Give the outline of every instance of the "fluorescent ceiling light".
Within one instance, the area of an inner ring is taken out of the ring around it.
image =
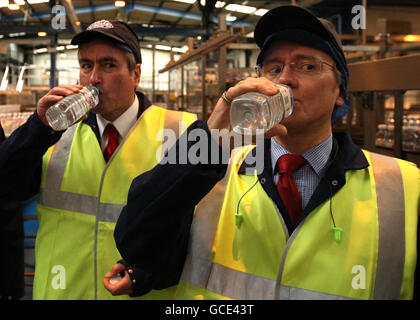
[[[262,16],[267,12],[270,10],[264,9],[259,9],[253,13],[255,14],[253,15]]]
[[[256,10],[256,8],[254,7],[247,6],[235,4],[228,4],[225,8],[226,10],[243,13],[246,14],[250,14],[255,12]]]
[[[14,0],[14,4],[15,3],[18,5],[24,5],[25,3],[25,1],[23,0]]]
[[[40,37],[44,37],[47,36],[47,33],[42,31],[41,31],[36,34]]]
[[[125,1],[115,1],[114,3],[115,7],[119,7],[120,8],[125,7],[126,4]]]
[[[39,48],[41,49],[36,49],[34,50],[34,54],[43,53],[44,53],[48,51],[47,48]]]
[[[170,51],[171,49],[171,47],[163,45],[156,45],[155,48],[159,50],[161,50]]]
[[[43,3],[47,3],[50,1],[48,0],[27,0],[28,4],[36,4]]]
[[[420,35],[410,34],[405,36],[404,35],[403,40],[406,42],[416,42],[420,41]]]
[[[232,22],[238,19],[237,18],[237,17],[230,14],[229,13],[226,17],[226,20],[230,22]]]
[[[18,4],[13,3],[9,3],[8,8],[13,11],[19,10],[19,8],[20,8]]]
[[[66,45],[66,49],[77,49],[78,47],[78,45],[73,45],[69,44],[71,45]]]
[[[221,1],[217,1],[215,5],[216,8],[222,8],[227,4],[225,2]]]
[[[176,47],[172,48],[172,51],[182,53],[184,53],[188,51],[188,46],[184,46],[180,48]]]
[[[14,37],[25,36],[26,34],[26,32],[21,32],[17,33],[11,33],[10,32],[9,37]]]
[[[0,8],[5,7],[7,7],[9,5],[9,1],[7,0],[0,0]]]
[[[192,4],[196,2],[196,0],[175,0],[173,1],[187,3]]]
[[[57,46],[56,49],[58,51],[63,51],[65,48],[65,46]]]

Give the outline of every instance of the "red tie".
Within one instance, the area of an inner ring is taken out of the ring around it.
[[[301,214],[302,208],[301,197],[292,176],[293,172],[303,166],[307,162],[304,158],[298,155],[291,154],[287,154],[280,157],[277,162],[277,166],[279,173],[279,179],[277,185],[277,189],[290,218],[293,225],[296,226],[298,220]]]
[[[118,140],[119,134],[115,127],[112,124],[108,123],[104,131],[108,139],[108,143],[104,151],[104,157],[106,162],[108,162],[115,150],[117,149],[118,145]]]

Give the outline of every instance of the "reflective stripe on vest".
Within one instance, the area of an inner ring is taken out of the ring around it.
[[[34,283],[34,299],[108,299],[113,297],[102,287],[102,277],[116,261],[121,258],[115,246],[113,231],[115,224],[126,201],[129,186],[134,177],[152,168],[158,161],[162,142],[159,138],[159,129],[170,128],[178,135],[181,129],[185,129],[185,123],[189,124],[196,120],[195,115],[167,110],[152,105],[140,117],[123,140],[106,165],[96,137],[88,125],[80,123],[67,129],[58,143],[44,156],[43,171],[43,180],[37,208],[40,220],[40,226],[36,242],[36,251],[37,265]],[[164,296],[163,290],[145,295],[146,299],[157,298],[162,299],[169,298],[170,290]],[[59,275],[54,275],[57,267],[65,271],[64,282],[59,283]],[[128,299],[127,295],[113,298]],[[89,143],[89,148],[84,147],[85,143]]]
[[[116,222],[117,219],[124,205],[105,203],[100,203],[97,197],[62,191],[61,185],[66,167],[74,134],[78,125],[73,125],[64,132],[59,144],[54,147],[49,163],[46,176],[45,188],[41,189],[39,197],[39,203],[46,206],[71,211],[81,212],[93,215],[99,215],[97,218],[101,221]],[[182,121],[182,117],[183,113],[166,110],[165,121],[164,128],[172,129],[178,137],[179,133],[179,125]],[[127,138],[136,127],[137,125],[152,107],[150,107],[144,112],[122,141],[107,164],[104,173],[115,155],[122,146]]]
[[[401,284],[403,277],[405,246],[405,217],[404,190],[401,172],[399,167],[395,159],[374,153],[370,153],[375,180],[377,195],[379,230],[378,261],[374,294],[374,299],[398,299],[400,295]],[[388,228],[392,225],[392,231]],[[394,214],[398,212],[401,214]]]
[[[225,200],[225,192],[231,177],[232,170],[238,169],[231,161],[225,176],[199,204],[195,213],[191,230],[189,251],[186,261],[178,290],[180,299],[203,298],[215,299],[220,298],[249,299],[353,299],[349,297],[284,285],[282,279],[287,256],[293,242],[301,230],[305,222],[300,223],[287,242],[283,252],[277,279],[259,276],[254,274],[237,270],[213,261],[214,253],[213,246],[219,226],[221,209]],[[403,279],[405,239],[405,217],[404,190],[400,166],[395,159],[375,154],[369,153],[371,160],[378,206],[378,257],[373,293],[370,298],[379,299],[400,299],[400,292]],[[288,238],[284,225],[283,230]]]

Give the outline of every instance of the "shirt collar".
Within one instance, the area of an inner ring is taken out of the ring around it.
[[[332,134],[330,134],[329,137],[320,144],[305,152],[301,154],[312,168],[318,176],[322,176],[328,162],[332,150],[333,142]],[[276,142],[274,138],[271,138],[271,161],[273,172],[276,172],[276,166],[277,160],[283,155],[291,153],[285,148]]]
[[[334,150],[331,159],[331,165],[330,169],[324,168],[335,172],[335,174],[342,174],[344,180],[344,172],[348,170],[356,170],[363,169],[369,166],[369,164],[364,154],[360,148],[354,144],[349,135],[344,132],[333,132]],[[271,139],[264,139],[264,164],[265,168],[270,168],[270,172],[272,170],[271,159]],[[238,174],[246,174],[246,168],[252,168],[252,166],[247,163],[252,163],[252,161],[243,161],[238,170]],[[245,157],[251,156],[255,159],[256,148],[253,148],[249,154]]]
[[[118,132],[121,137],[125,137],[137,119],[139,108],[139,101],[136,94],[133,104],[122,114],[115,120],[112,123]],[[100,136],[102,136],[105,128],[107,124],[111,122],[102,117],[100,114],[96,114],[98,126]]]

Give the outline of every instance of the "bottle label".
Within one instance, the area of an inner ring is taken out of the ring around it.
[[[285,117],[289,116],[292,112],[293,108],[293,99],[291,89],[287,86],[283,86],[285,85],[278,84],[279,90],[280,88],[280,93],[283,98],[284,104],[284,117]]]
[[[84,97],[86,101],[89,106],[89,109],[96,106],[97,104],[97,98],[91,91],[84,87],[84,88],[81,89],[80,92]]]

